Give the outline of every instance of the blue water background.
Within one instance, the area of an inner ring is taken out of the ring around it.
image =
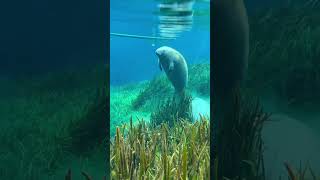
[[[206,15],[193,17],[193,23],[191,31],[184,32],[176,40],[164,41],[159,41],[119,37],[111,36],[110,43],[110,81],[111,85],[121,85],[150,79],[160,72],[158,65],[158,60],[154,52],[159,47],[166,45],[174,48],[183,54],[188,64],[201,63],[205,62],[209,64],[210,50],[210,18],[209,13]],[[150,36],[154,35],[159,36],[158,27],[158,19],[157,8],[158,1],[128,0],[118,1],[120,0],[111,0],[110,5],[111,9],[110,14],[110,32]],[[194,10],[200,9],[209,11],[210,6],[208,2],[196,2],[194,5]]]

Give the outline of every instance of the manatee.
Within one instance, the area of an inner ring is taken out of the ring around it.
[[[160,70],[164,70],[168,78],[174,87],[177,93],[180,93],[184,91],[187,85],[188,77],[188,69],[187,64],[184,57],[176,50],[170,47],[166,46],[161,46],[163,47],[158,48],[155,52],[158,57],[158,61],[160,69]]]
[[[240,84],[243,79],[244,79],[248,64],[249,44],[249,29],[248,18],[245,6],[243,0],[215,0],[213,3],[213,63],[213,83],[214,93],[218,96],[223,96],[231,91]]]
[[[224,151],[221,140],[219,131],[224,129],[223,124],[229,124],[236,123],[231,121],[233,119],[226,119],[225,117],[231,112],[236,111],[235,106],[233,106],[233,102],[234,98],[233,94],[241,85],[244,79],[248,64],[249,46],[249,29],[248,18],[245,6],[243,0],[214,0],[212,5],[213,21],[213,40],[211,45],[212,49],[211,53],[212,55],[212,74],[213,84],[212,82],[213,90],[213,103],[214,125],[210,125],[210,131],[213,132],[210,141],[214,142],[210,155],[213,160],[219,153]],[[231,167],[233,162],[229,161],[224,161],[226,167]],[[220,172],[219,168],[219,176],[229,172]],[[212,165],[211,167],[211,172],[215,172]],[[221,121],[229,121],[223,123]]]

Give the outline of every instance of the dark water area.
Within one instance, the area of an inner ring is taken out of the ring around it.
[[[99,122],[104,122],[106,113],[95,113],[95,117],[88,117],[88,107],[96,101],[97,89],[104,85],[107,76],[105,67],[108,60],[108,45],[109,18],[107,1],[55,1],[51,0],[45,1],[33,0],[31,1],[10,1],[2,2],[0,8],[0,124],[1,128],[0,139],[2,144],[0,152],[0,179],[30,179],[34,180],[41,179],[63,179],[68,169],[72,168],[73,178],[80,179],[82,168],[91,173],[94,179],[102,178],[106,170],[104,149],[97,147],[91,149],[89,155],[83,153],[81,158],[71,151],[78,151],[78,149],[70,150],[70,141],[68,147],[62,145],[65,140],[70,138],[70,126],[75,127],[72,123],[95,119]],[[95,145],[84,145],[89,148]]]
[[[244,1],[246,6],[249,10],[251,9],[268,8],[286,7],[287,6],[290,4],[294,3],[298,3],[303,4],[309,1],[310,0],[258,0],[260,1],[254,0],[246,0]]]
[[[10,75],[10,77],[17,75],[35,74],[40,75],[49,71],[54,71],[68,67],[77,67],[86,64],[98,63],[103,64],[106,62],[107,36],[108,29],[107,12],[99,1],[93,1],[89,3],[86,1],[69,2],[63,1],[33,1],[26,6],[22,4],[14,7],[14,11],[10,8],[1,11],[1,15],[4,21],[2,21],[0,37],[1,37],[0,54],[0,75]],[[11,7],[14,3],[7,3]]]
[[[248,10],[249,10],[250,13],[251,11],[252,10],[264,8],[280,7],[283,6],[289,2],[288,0],[259,0],[261,1],[253,0],[248,0],[244,1]]]
[[[314,171],[319,175],[320,159],[320,136],[319,89],[320,80],[317,72],[311,78],[307,78],[308,74],[319,71],[317,60],[319,56],[318,46],[319,28],[319,24],[317,20],[319,16],[319,4],[314,3],[317,1],[259,1],[248,0],[246,3],[249,16],[250,32],[251,41],[250,48],[251,54],[255,54],[259,48],[257,44],[265,47],[260,55],[253,55],[249,58],[250,78],[256,78],[259,70],[263,71],[261,79],[254,84],[265,87],[256,91],[263,105],[264,111],[272,114],[269,122],[264,125],[263,136],[265,143],[265,166],[267,179],[278,179],[280,175],[286,177],[286,173],[283,163],[287,162],[297,170],[300,165],[304,167],[309,163]],[[264,86],[264,83],[273,81],[278,82]],[[287,88],[284,92],[280,93],[282,86]],[[259,18],[258,13],[263,12],[264,16]],[[299,22],[297,17],[307,20]],[[258,26],[263,26],[265,30],[259,30]],[[263,22],[263,17],[270,18]],[[256,64],[260,64],[263,68],[259,68]],[[299,74],[301,68],[304,72]],[[277,74],[280,70],[284,73]],[[305,80],[299,82],[299,78]],[[297,43],[294,45],[290,44],[293,42]],[[264,63],[254,63],[259,61]],[[282,56],[287,53],[290,55]],[[264,55],[270,53],[270,55]]]

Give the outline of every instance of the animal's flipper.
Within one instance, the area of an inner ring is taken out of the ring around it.
[[[160,62],[158,58],[158,63],[160,70],[161,71],[162,71],[162,67]]]
[[[174,68],[174,64],[172,60],[169,65],[169,70],[168,68],[169,72],[173,70]]]
[[[184,89],[180,91],[175,90],[174,97],[173,97],[176,103],[181,103],[181,100],[182,102],[185,97],[186,99],[187,93],[186,95],[186,90]]]
[[[179,116],[186,120],[194,121],[193,117],[192,108],[192,96],[189,92],[184,89],[181,91],[175,91],[173,99],[173,103],[175,103],[177,110],[177,111],[179,114]]]
[[[173,98],[175,102],[178,106],[183,106],[187,104],[190,104],[190,109],[191,107],[192,99],[192,95],[185,89],[184,89],[180,91],[175,91],[174,96],[174,98]]]

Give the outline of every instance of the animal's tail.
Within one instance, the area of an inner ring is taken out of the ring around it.
[[[173,99],[174,99],[176,104],[179,103],[180,103],[187,97],[187,93],[185,89],[184,89],[180,91],[178,91],[176,90],[174,94]]]
[[[194,121],[193,117],[192,108],[192,100],[193,100],[192,96],[188,91],[184,90],[182,91],[175,91],[174,95],[173,96],[173,103],[174,103],[178,113],[180,117],[184,118],[186,120]]]

